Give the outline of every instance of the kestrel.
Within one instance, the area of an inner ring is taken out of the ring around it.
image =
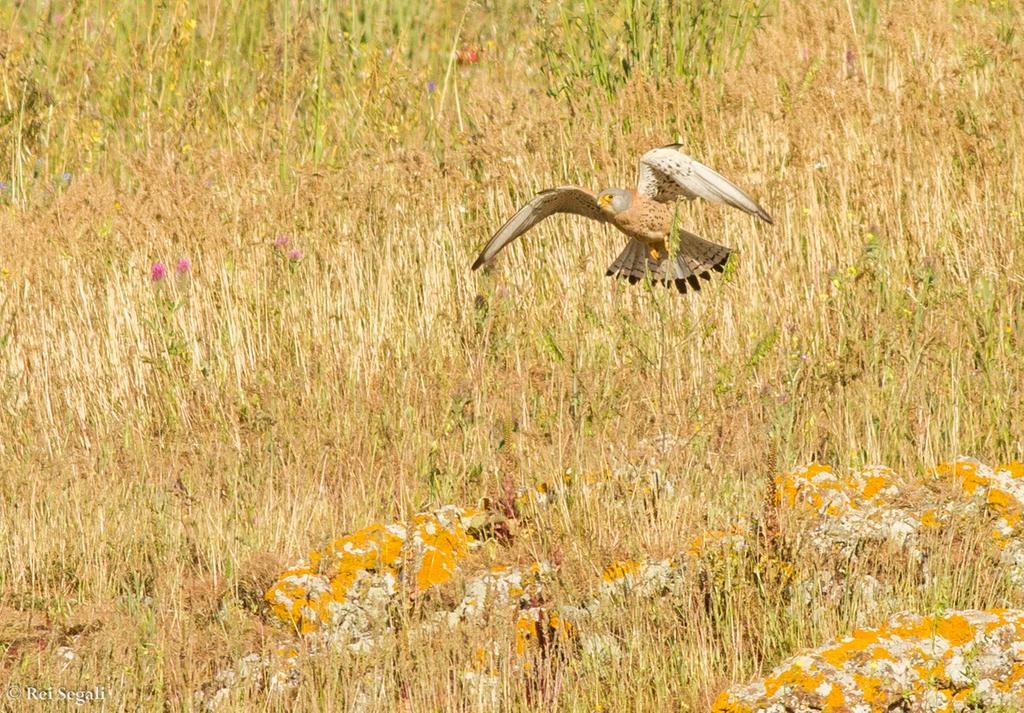
[[[635,189],[609,188],[597,194],[578,186],[564,186],[542,191],[520,210],[492,237],[471,267],[475,270],[491,260],[507,245],[551,214],[571,213],[612,225],[632,239],[607,271],[605,275],[628,279],[632,285],[649,274],[651,280],[685,293],[688,287],[700,290],[700,278],[710,279],[710,271],[723,271],[731,250],[676,227],[678,246],[674,255],[669,254],[667,242],[673,230],[673,203],[680,198],[691,200],[698,198],[738,208],[771,224],[772,220],[768,213],[741,189],[715,171],[681,152],[679,143],[647,151],[640,159],[638,184]]]

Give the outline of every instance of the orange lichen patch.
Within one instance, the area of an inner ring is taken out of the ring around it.
[[[797,471],[778,475],[775,479],[775,500],[777,505],[784,505],[817,512],[828,505],[832,496],[842,495],[843,487],[828,465],[813,463]]]
[[[994,685],[999,691],[1006,692],[1019,689],[1024,683],[1024,663],[1018,661],[1015,662],[1011,671],[1003,680],[997,681]]]
[[[931,637],[935,632],[934,624],[930,618],[924,617],[897,615],[892,619],[887,627],[887,633],[899,638],[919,640]]]
[[[929,528],[936,528],[941,527],[943,523],[939,518],[936,508],[927,508],[922,513],[920,519],[922,525]]]
[[[607,583],[614,582],[623,578],[640,570],[641,566],[640,562],[633,560],[621,560],[606,567],[602,573],[602,580]]]
[[[820,672],[806,669],[798,662],[782,670],[777,673],[766,678],[764,683],[767,695],[771,696],[784,687],[791,690],[795,689],[810,692],[816,691],[823,684],[823,678]]]
[[[777,504],[794,508],[798,511],[835,516],[839,516],[851,509],[862,509],[871,505],[879,504],[899,494],[900,490],[896,474],[886,466],[870,466],[844,477],[837,476],[828,466],[815,463],[794,472],[778,476],[775,481],[776,488],[775,497]]]
[[[1016,529],[1020,523],[1024,504],[1012,493],[993,486],[988,491],[986,499],[987,504],[992,508],[994,512],[1004,520],[1009,527]]]
[[[896,474],[886,466],[871,466],[853,474],[847,481],[856,494],[860,497],[870,501],[896,495],[899,491]]]
[[[882,702],[883,696],[881,689],[883,683],[882,679],[876,676],[865,675],[858,673],[853,673],[851,677],[856,685],[859,689],[864,702],[869,704]]]
[[[953,611],[937,616],[898,615],[882,627],[860,630],[837,642],[803,652],[776,667],[765,679],[727,689],[716,701],[712,711],[795,710],[819,710],[823,713],[856,710],[879,710],[898,701],[910,710],[951,710],[955,701],[969,701],[978,709],[1002,708],[1015,710],[1024,698],[1024,662],[1018,662],[1024,649],[1024,611],[996,609]]]
[[[623,560],[606,567],[602,574],[602,581],[598,592],[598,596],[649,596],[670,591],[682,581],[683,572],[677,561],[671,558],[662,560],[651,560],[640,562],[632,560]]]
[[[559,640],[563,642],[568,642],[575,636],[576,630],[574,624],[570,621],[560,616],[557,610],[553,610],[548,619],[548,624],[550,628],[556,632]]]
[[[876,646],[870,650],[870,658],[873,660],[892,660],[894,655],[883,647],[885,646]]]
[[[353,534],[335,541],[326,547],[322,553],[312,552],[309,559],[317,564],[318,571],[329,577],[332,595],[337,601],[345,598],[352,584],[361,572],[387,572],[395,574],[404,539],[404,530],[390,531],[380,525],[372,525]]]
[[[1002,464],[996,469],[999,471],[1004,471],[1009,474],[1011,478],[1018,479],[1024,479],[1024,463],[1016,461]]]
[[[950,478],[961,485],[963,492],[969,494],[975,503],[984,504],[997,519],[992,535],[998,544],[1003,547],[1012,539],[1024,535],[1024,464],[1013,462],[1001,465],[994,470],[974,459],[961,458],[952,463],[942,464],[934,469],[934,473],[941,477]],[[1024,581],[1024,572],[1014,572],[1014,579]]]
[[[299,654],[299,649],[293,644],[287,643],[278,646],[274,651],[275,656],[282,659],[295,659]]]
[[[350,535],[334,541],[321,552],[311,552],[309,558],[311,562],[321,565],[321,571],[331,567],[336,560],[343,560],[348,564],[359,564],[362,569],[376,569],[380,567],[393,565],[399,556],[405,536],[404,528],[393,526],[390,529],[376,523]]]
[[[405,529],[396,525],[386,527],[376,523],[332,542],[322,550],[310,552],[306,564],[285,572],[267,592],[265,598],[275,616],[295,626],[300,633],[310,633],[331,620],[330,607],[334,604],[345,601],[359,578],[368,574],[387,576],[381,583],[386,589],[389,581],[394,582],[405,536]]]
[[[720,694],[713,703],[711,709],[711,713],[751,713],[753,709],[749,706],[734,700],[728,691],[725,691]]]
[[[851,654],[863,652],[879,640],[879,633],[875,630],[860,630],[855,632],[853,636],[849,637],[830,647],[823,648],[822,657],[830,664],[837,667],[844,665],[849,659]]]
[[[826,695],[825,702],[826,705],[833,708],[838,708],[844,705],[846,701],[846,698],[841,689],[837,686],[832,685]]]
[[[317,630],[320,624],[327,616],[327,607],[333,596],[327,579],[314,571],[312,567],[306,566],[292,569],[285,572],[266,594],[265,598],[275,616],[295,626],[300,633],[308,633]]]
[[[895,524],[893,520],[906,520],[903,514],[895,511],[889,513],[882,510],[900,493],[896,475],[892,470],[883,466],[871,466],[842,477],[834,473],[829,467],[815,463],[790,473],[781,475],[775,479],[775,500],[779,506],[790,509],[799,515],[819,520],[842,521],[854,518],[860,520],[863,527],[870,529],[870,525],[863,522],[870,518]]]
[[[943,463],[935,467],[932,471],[938,476],[951,478],[960,485],[967,494],[974,494],[979,487],[986,487],[991,480],[987,473],[988,469],[973,459],[959,459],[951,463]]]
[[[952,614],[936,622],[936,634],[947,640],[951,646],[960,646],[972,639],[975,634],[974,629],[965,617],[957,614]]]
[[[865,498],[872,498],[886,486],[888,482],[885,478],[878,476],[874,476],[867,481],[861,493]]]
[[[477,511],[453,511],[442,510],[432,513],[422,513],[414,516],[412,543],[417,552],[415,584],[416,593],[420,593],[430,588],[447,582],[454,573],[457,563],[467,555],[470,545],[474,541],[463,523],[477,515]]]
[[[408,529],[401,525],[371,525],[332,542],[321,550],[310,552],[306,562],[283,573],[265,595],[272,613],[296,628],[299,633],[307,634],[326,626],[346,626],[356,635],[364,635],[386,603],[398,594],[398,581],[408,581],[413,596],[450,580],[460,560],[464,559],[476,540],[473,533],[486,523],[488,512],[447,506],[434,511],[415,515]]]
[[[548,655],[554,647],[563,647],[572,642],[576,635],[576,628],[571,622],[561,616],[557,610],[540,607],[532,607],[521,611],[515,625],[515,648],[517,656],[521,658],[531,654]],[[525,662],[523,668],[530,668],[530,662]]]
[[[517,656],[521,656],[525,655],[527,648],[539,639],[539,624],[535,617],[521,616],[516,621],[515,647]]]

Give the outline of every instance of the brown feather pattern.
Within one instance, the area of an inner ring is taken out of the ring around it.
[[[652,281],[668,287],[673,285],[680,293],[685,293],[688,287],[696,291],[701,289],[700,278],[710,279],[711,271],[722,272],[730,254],[728,248],[700,238],[692,233],[681,231],[678,252],[658,260],[652,259],[649,247],[639,240],[633,238],[608,269],[606,275],[626,279],[633,285],[648,275]]]

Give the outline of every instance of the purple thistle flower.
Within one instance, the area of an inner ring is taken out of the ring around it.
[[[184,276],[190,273],[191,269],[191,263],[188,257],[180,257],[176,264],[176,273],[180,276]]]
[[[152,265],[151,272],[151,281],[154,283],[160,282],[165,278],[167,271],[165,264],[161,262],[157,262]]]
[[[280,235],[275,241],[275,245],[280,248],[284,248],[288,244],[289,240],[289,235]]]
[[[62,175],[62,180],[67,183],[71,181],[73,175],[69,172],[64,172]]]
[[[301,259],[303,255],[302,251],[298,249],[293,249],[287,253],[288,258],[293,261],[297,261]]]
[[[437,84],[435,80],[429,80],[426,85],[427,92],[432,94],[435,90],[436,92]]]

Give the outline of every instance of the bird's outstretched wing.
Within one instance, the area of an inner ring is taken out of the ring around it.
[[[771,224],[773,220],[766,211],[741,189],[712,169],[679,151],[679,143],[651,150],[641,157],[637,193],[660,202],[671,202],[682,197],[689,199],[702,198],[711,202],[729,205],[756,216]]]
[[[555,213],[568,213],[580,215],[605,223],[608,219],[597,204],[595,195],[586,189],[574,186],[563,186],[540,192],[504,224],[486,245],[472,266],[473,271],[488,262],[507,245],[526,232],[542,220]]]

